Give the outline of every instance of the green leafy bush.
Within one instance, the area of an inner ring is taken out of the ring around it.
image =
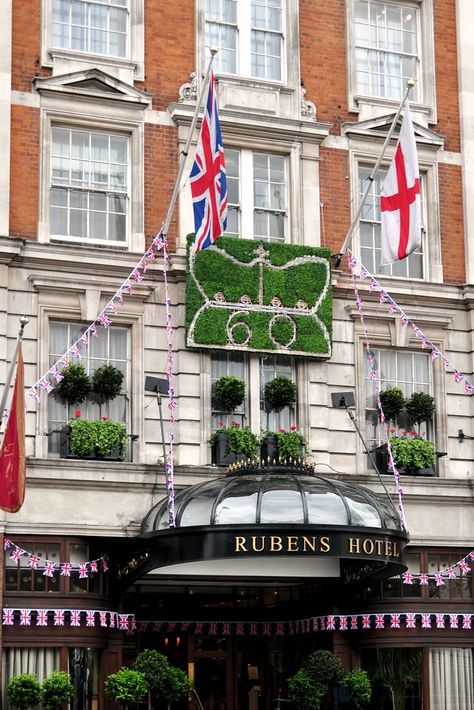
[[[129,703],[138,703],[147,695],[148,687],[144,674],[136,670],[123,667],[118,671],[108,676],[105,683],[105,689],[106,695],[110,697],[122,705],[126,705]]]
[[[323,650],[319,650],[310,654],[304,664],[304,668],[309,675],[315,680],[322,684],[333,684],[339,681],[343,675],[343,668],[341,660],[330,651]]]
[[[305,437],[298,431],[296,426],[292,425],[289,431],[281,429],[277,432],[267,430],[261,434],[260,443],[262,446],[268,438],[274,437],[276,444],[278,461],[282,462],[296,461],[304,456],[308,450],[308,443]]]
[[[7,688],[9,704],[21,709],[22,710],[36,705],[40,702],[42,694],[41,691],[41,685],[34,675],[25,673],[18,676],[12,677],[9,681]]]
[[[266,384],[264,390],[264,399],[270,410],[278,412],[282,411],[286,407],[290,407],[295,404],[297,395],[297,388],[295,383],[287,377],[281,376],[277,376]]]
[[[319,710],[321,703],[325,696],[327,690],[325,686],[313,678],[302,668],[295,675],[288,679],[288,698],[293,705],[300,710]]]
[[[61,709],[64,703],[68,702],[74,693],[74,688],[72,684],[68,673],[61,671],[55,671],[43,682],[42,689],[42,699],[43,707],[49,710],[57,710]]]
[[[208,442],[209,446],[213,447],[221,434],[225,434],[227,438],[227,446],[228,452],[235,454],[241,453],[245,454],[249,458],[256,458],[259,448],[259,437],[253,433],[249,427],[240,427],[239,423],[234,421],[230,427],[224,427],[217,430],[213,433]]]
[[[434,397],[424,392],[414,392],[406,403],[406,410],[412,421],[417,424],[421,424],[423,422],[431,421],[434,415],[436,408]]]
[[[191,688],[191,684],[188,677],[184,671],[174,666],[169,666],[168,670],[168,674],[165,681],[164,697],[170,702],[179,701],[185,699],[189,695]]]
[[[86,398],[90,392],[92,387],[91,379],[87,374],[83,365],[79,363],[70,365],[63,371],[63,378],[56,386],[54,391],[57,398],[63,403],[73,405],[82,403]]]
[[[134,665],[134,669],[140,672],[144,675],[152,700],[157,701],[164,698],[170,702],[174,701],[178,701],[187,697],[190,691],[190,682],[186,674],[180,669],[170,665],[168,659],[157,651],[152,649],[146,649],[137,656]]]
[[[245,385],[244,381],[233,376],[223,376],[216,381],[214,393],[215,403],[215,408],[219,411],[229,413],[233,412],[241,405],[244,400],[245,394]]]
[[[381,404],[386,420],[396,422],[399,414],[405,405],[405,398],[400,388],[396,387],[393,387],[380,392],[380,398]]]
[[[354,669],[344,674],[341,684],[344,687],[348,689],[357,708],[360,708],[364,705],[369,703],[372,695],[372,687],[367,672],[359,668],[354,668]]]
[[[431,467],[434,463],[436,459],[436,452],[434,443],[420,437],[414,432],[411,436],[405,435],[401,437],[394,437],[390,439],[393,457],[397,466],[405,468],[408,471],[416,471],[420,469]]]
[[[103,402],[111,400],[115,398],[120,394],[124,376],[122,371],[110,364],[106,364],[97,369],[93,374],[92,383],[92,389],[97,396],[99,401]]]
[[[117,445],[119,446],[119,456],[122,458],[125,454],[127,442],[127,434],[125,425],[121,423],[112,421],[106,418],[97,420],[88,420],[77,418],[70,422],[70,449],[73,454],[80,457],[95,455],[99,458],[103,458],[109,455],[113,452]]]

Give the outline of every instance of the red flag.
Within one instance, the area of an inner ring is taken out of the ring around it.
[[[9,416],[0,452],[0,508],[8,512],[17,512],[23,504],[25,493],[25,479],[26,459],[25,454],[24,371],[21,344],[18,353],[16,378]]]
[[[382,252],[381,265],[386,265],[405,258],[414,251],[421,246],[421,223],[420,182],[415,137],[408,103],[405,108],[405,113],[394,158],[391,164],[382,188],[381,203],[382,233]]]

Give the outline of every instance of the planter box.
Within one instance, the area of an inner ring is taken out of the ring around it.
[[[112,461],[123,461],[125,457],[120,455],[120,446],[117,444],[114,450],[106,457],[100,457],[92,454],[87,456],[79,456],[71,452],[70,447],[70,426],[64,426],[59,433],[59,442],[60,458],[69,459],[89,460]]]
[[[387,444],[383,444],[376,447],[370,451],[377,467],[381,474],[390,474],[393,472],[389,469],[388,458]],[[437,467],[436,462],[431,467],[419,469],[409,470],[402,467],[397,467],[400,474],[403,475],[430,476],[430,477],[437,476]],[[440,452],[436,452],[437,459],[438,458],[446,454]]]
[[[238,461],[247,460],[247,455],[242,453],[233,453],[228,450],[227,439],[226,434],[218,434],[217,440],[211,449],[211,461],[213,465],[227,467]]]
[[[266,463],[273,463],[273,461],[278,462],[278,453],[277,440],[275,436],[271,436],[266,438],[261,445],[261,459]]]

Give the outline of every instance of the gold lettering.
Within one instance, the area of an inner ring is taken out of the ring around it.
[[[395,542],[393,544],[393,556],[398,557],[399,557],[398,544],[399,543]]]
[[[383,540],[376,540],[375,543],[377,549],[377,553],[378,555],[382,555],[383,553]]]
[[[392,542],[390,541],[385,541],[385,555],[388,556],[392,556],[393,552],[392,551]]]
[[[349,538],[349,553],[352,554],[360,554],[360,539],[358,538]]]
[[[299,547],[298,543],[299,539],[297,536],[288,536],[287,539],[287,551],[290,552],[294,552],[298,551]]]
[[[311,551],[316,552],[316,538],[313,536],[311,539],[305,536],[303,536],[303,549],[306,553],[308,547]]]
[[[282,538],[279,536],[270,536],[270,551],[273,552],[278,552],[282,551]]]
[[[258,536],[252,536],[252,547],[253,551],[257,552],[261,552],[264,550],[265,544],[265,536],[260,536],[261,544],[260,548],[258,548],[256,543],[257,537]]]
[[[246,539],[244,536],[236,536],[235,539],[235,552],[248,552],[247,548],[245,547]]]
[[[366,554],[372,554],[374,551],[374,542],[370,539],[365,539],[363,542],[363,549]]]
[[[324,536],[320,538],[320,546],[321,552],[329,552],[331,548],[330,546],[330,542],[329,537],[325,536]]]

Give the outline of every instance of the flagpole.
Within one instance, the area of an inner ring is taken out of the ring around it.
[[[368,179],[366,187],[361,199],[355,216],[351,224],[339,253],[335,255],[336,259],[335,266],[339,267],[342,259],[350,244],[353,233],[357,225],[367,197],[384,156],[386,149],[395,129],[398,120],[407,99],[410,91],[415,85],[415,80],[411,78],[407,82],[407,86],[397,111],[393,119],[392,123],[385,140],[380,154]]]
[[[202,102],[208,86],[212,64],[215,54],[219,51],[217,47],[210,47],[211,57],[207,69],[191,124],[188,137],[184,149],[181,153],[181,161],[179,166],[178,173],[166,216],[163,222],[161,230],[163,237],[166,238],[168,230],[178,195],[180,184],[193,135],[197,122]]]
[[[3,422],[3,413],[5,409],[5,406],[11,383],[12,382],[21,340],[23,336],[23,332],[26,325],[28,324],[29,320],[25,315],[20,318],[20,329],[17,338],[14,351],[7,376],[0,404],[0,430]]]

